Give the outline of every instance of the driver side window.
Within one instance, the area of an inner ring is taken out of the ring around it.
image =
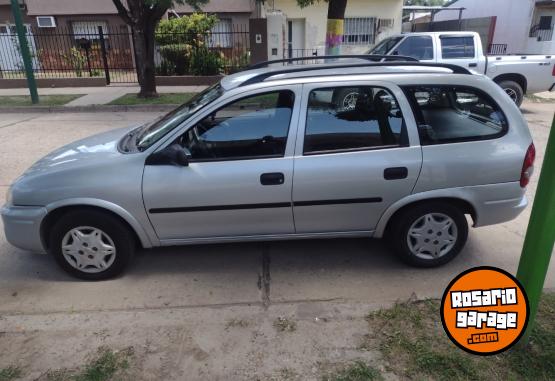
[[[234,160],[284,156],[288,132],[294,104],[294,92],[287,90],[283,90],[250,96],[231,103],[218,110],[198,123],[181,136],[178,143],[190,151],[192,160],[206,161],[219,160]]]

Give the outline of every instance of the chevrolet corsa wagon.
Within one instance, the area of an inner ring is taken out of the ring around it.
[[[526,206],[525,188],[532,172],[535,153],[528,127],[516,105],[494,81],[456,66],[407,62],[338,61],[307,65],[265,65],[226,77],[159,120],[143,126],[104,133],[64,146],[38,161],[10,186],[6,205],[1,210],[7,240],[15,246],[27,250],[51,253],[63,269],[78,277],[92,280],[112,277],[121,272],[129,262],[135,249],[188,244],[329,237],[387,237],[404,262],[424,267],[442,265],[455,257],[463,247],[468,235],[467,214],[475,227],[501,223],[515,218]]]

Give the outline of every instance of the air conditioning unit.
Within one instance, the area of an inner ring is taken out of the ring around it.
[[[55,28],[56,26],[55,18],[52,16],[40,16],[36,17],[38,27],[41,28]]]

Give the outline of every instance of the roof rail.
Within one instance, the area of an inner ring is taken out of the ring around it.
[[[363,55],[329,55],[317,56],[299,57],[265,61],[251,65],[245,70],[248,70],[266,67],[273,64],[282,63],[290,63],[300,61],[327,59],[346,59],[344,58],[354,59],[352,58],[376,62],[379,60],[385,59],[391,61],[403,61],[418,62],[418,59],[413,57],[397,55],[374,55],[367,54]]]
[[[453,74],[464,74],[471,75],[472,73],[464,67],[452,64],[434,63],[412,62],[407,62],[404,61],[400,62],[393,62],[389,63],[385,62],[380,62],[356,64],[349,64],[325,65],[317,66],[298,66],[285,68],[281,70],[277,70],[261,73],[250,78],[238,86],[240,87],[262,82],[266,79],[276,75],[291,73],[311,71],[345,68],[350,68],[357,67],[361,68],[366,67],[384,67],[388,66],[399,67],[407,66],[416,67],[422,67],[443,68],[452,70]],[[366,73],[358,73],[362,75]]]

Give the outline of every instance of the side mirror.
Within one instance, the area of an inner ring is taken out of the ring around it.
[[[154,153],[149,156],[146,160],[145,165],[167,165],[188,166],[191,155],[190,151],[183,147],[178,144],[173,144],[160,151]]]

